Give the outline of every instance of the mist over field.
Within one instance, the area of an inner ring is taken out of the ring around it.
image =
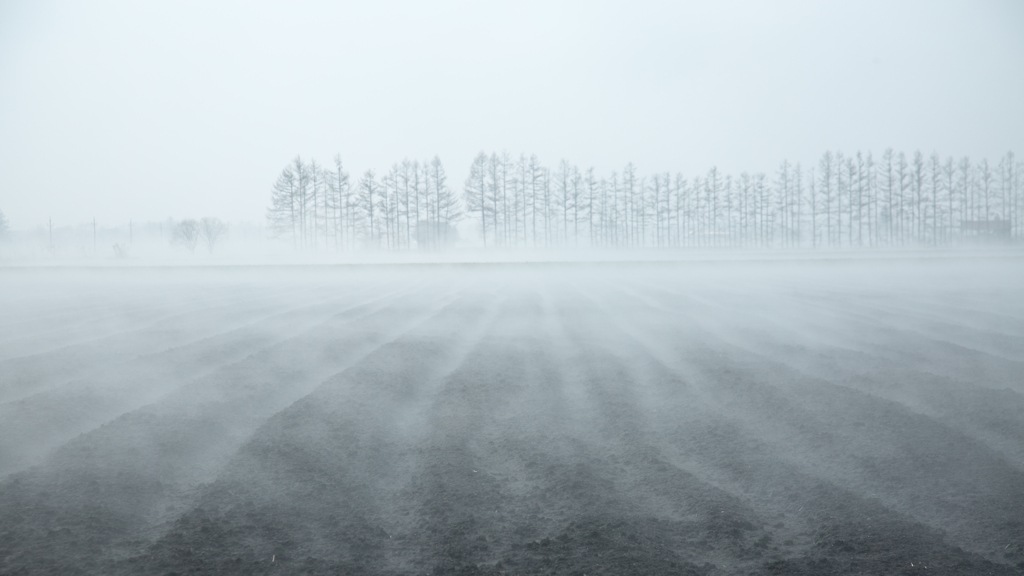
[[[10,268],[2,270],[0,348],[0,567],[6,573],[605,573],[610,574],[889,573],[920,569],[941,573],[1016,573],[1024,556],[1024,336],[1024,272],[1019,255],[988,257],[731,261],[613,264],[536,264],[161,268]]]
[[[0,0],[0,575],[45,575],[690,576],[1024,573],[1024,161],[1024,4],[1009,0],[614,2],[84,2]]]

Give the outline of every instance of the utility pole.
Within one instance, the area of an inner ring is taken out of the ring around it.
[[[129,222],[130,240],[130,244],[134,243],[133,242],[133,226],[131,218]]]
[[[52,218],[48,218],[49,238],[49,248],[52,254],[53,250],[52,229]]]
[[[96,252],[97,244],[96,225],[96,221],[95,216],[93,220],[94,242],[94,255]]]

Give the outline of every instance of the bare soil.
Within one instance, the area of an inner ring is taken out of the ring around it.
[[[504,266],[467,269],[140,272],[0,271],[0,574],[458,574],[462,575],[1021,574],[1024,568],[1024,280],[1016,262],[853,262],[554,267]]]

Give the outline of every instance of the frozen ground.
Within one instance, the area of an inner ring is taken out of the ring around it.
[[[1020,574],[1024,566],[1024,260],[1004,255],[992,258],[642,264],[183,269],[0,269],[0,574],[903,574]]]

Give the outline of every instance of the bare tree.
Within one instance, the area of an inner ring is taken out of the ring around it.
[[[939,219],[939,193],[942,186],[942,178],[941,161],[937,153],[933,153],[929,158],[930,178],[930,190],[932,194],[932,221],[931,240],[933,245],[938,245],[939,241],[938,225]]]
[[[802,207],[803,205],[803,176],[801,164],[797,162],[794,168],[794,192],[793,207],[791,208],[794,221],[795,234],[794,239],[795,246],[801,247],[803,239],[802,237],[803,217]]]
[[[942,166],[942,170],[947,201],[947,227],[945,235],[946,242],[952,242],[954,235],[954,211],[955,183],[956,167],[952,157],[948,157],[946,161]]]
[[[584,183],[582,175],[576,166],[573,166],[569,192],[571,198],[569,204],[572,210],[573,230],[573,246],[578,247],[579,232],[580,212],[581,208],[585,210],[586,208],[584,201]]]
[[[312,250],[316,251],[318,246],[319,220],[319,207],[321,194],[320,191],[325,179],[321,176],[322,170],[314,158],[308,166],[309,177],[310,181],[310,197],[309,201],[312,206],[311,225],[311,242],[310,246]]]
[[[373,170],[367,170],[360,181],[357,196],[357,201],[363,221],[366,227],[365,233],[367,246],[379,247],[379,240],[377,216],[378,212],[377,207],[378,198],[380,188],[376,181],[376,175]]]
[[[957,203],[958,207],[960,226],[962,233],[962,221],[975,219],[972,210],[972,196],[971,192],[974,187],[974,167],[969,157],[965,156],[957,164],[958,173],[957,186],[957,191],[959,198]]]
[[[432,200],[430,204],[433,209],[432,218],[436,232],[432,241],[435,248],[447,247],[448,243],[457,240],[452,234],[453,226],[463,215],[458,196],[454,194],[447,184],[447,176],[440,158],[436,155],[428,164],[428,175],[427,184],[431,192]]]
[[[201,240],[205,245],[210,253],[212,254],[217,243],[226,235],[228,228],[226,224],[218,218],[210,217],[204,217],[199,222],[199,236]]]
[[[790,172],[790,166],[788,160],[783,160],[777,171],[775,184],[773,188],[777,194],[778,209],[782,218],[781,225],[783,234],[781,239],[783,248],[787,245],[787,241],[791,234],[790,225],[787,218],[787,213],[789,210],[789,200],[792,186]]]
[[[912,163],[911,184],[913,192],[912,221],[913,232],[916,242],[923,243],[924,239],[924,220],[925,209],[924,205],[925,199],[924,191],[925,185],[925,162],[922,154],[919,150],[915,152]]]
[[[172,244],[182,246],[194,253],[196,247],[200,240],[201,229],[199,221],[192,219],[186,219],[177,223],[173,231],[171,241]]]
[[[897,158],[896,170],[898,189],[898,235],[900,243],[905,243],[906,239],[905,222],[906,218],[907,202],[911,188],[911,174],[905,153],[900,152]]]
[[[977,175],[977,184],[982,197],[979,203],[979,210],[983,208],[984,212],[983,217],[978,219],[987,221],[992,219],[990,201],[990,194],[993,182],[993,175],[987,159],[983,159],[978,166]]]
[[[9,223],[2,210],[0,210],[0,240],[4,240],[7,239],[10,233]]]
[[[845,162],[847,201],[847,245],[851,247],[854,245],[853,238],[853,220],[856,213],[856,202],[855,198],[856,188],[856,182],[858,178],[858,171],[853,155],[846,158]]]
[[[587,169],[586,174],[585,183],[587,192],[586,201],[588,225],[589,242],[588,246],[592,248],[595,244],[594,223],[594,211],[599,208],[597,201],[598,186],[593,167]]]
[[[857,240],[858,246],[863,246],[864,216],[865,190],[865,185],[867,181],[867,168],[862,154],[859,150],[856,154],[856,195],[857,199],[856,203],[857,223]]]
[[[636,195],[637,182],[636,169],[632,162],[626,165],[622,175],[622,187],[620,191],[623,196],[622,202],[623,212],[623,232],[624,246],[631,247],[635,246],[635,231],[637,227],[635,219],[636,207]]]
[[[820,176],[820,185],[819,189],[822,196],[822,202],[825,212],[825,239],[824,243],[827,245],[832,245],[832,213],[831,208],[833,195],[832,178],[835,171],[834,158],[830,151],[826,151],[819,162]]]
[[[290,166],[283,169],[271,191],[271,204],[267,211],[267,219],[273,234],[277,236],[289,235],[292,240],[294,249],[298,247],[298,235],[299,231],[298,222],[299,213],[297,209],[297,184],[294,172]]]
[[[866,156],[864,167],[865,171],[865,188],[867,195],[866,203],[868,208],[867,216],[868,220],[868,227],[869,245],[873,246],[877,244],[878,236],[878,204],[877,183],[876,164],[873,157],[873,154],[869,151]]]
[[[485,200],[491,207],[488,212],[491,217],[491,229],[494,236],[494,246],[503,246],[502,237],[503,228],[501,219],[504,215],[501,208],[502,190],[502,181],[504,170],[501,156],[493,152],[488,159],[486,176]]]
[[[1008,152],[1000,161],[998,167],[1000,186],[1000,209],[1001,219],[1008,220],[1011,222],[1011,227],[1019,227],[1019,216],[1016,209],[1017,201],[1015,187],[1016,181],[1019,177],[1017,173],[1018,168],[1015,162],[1013,152]],[[1015,233],[1011,228],[1011,234]]]
[[[334,234],[336,251],[345,247],[345,236],[349,223],[349,210],[351,206],[351,192],[349,182],[349,174],[344,170],[340,153],[334,156],[334,170],[328,173],[328,207],[334,220]]]
[[[303,163],[301,157],[297,156],[292,162],[291,167],[295,180],[295,189],[293,195],[293,199],[297,221],[299,247],[305,249],[309,243],[308,234],[310,230],[308,219],[308,210],[311,196],[309,188],[310,182],[310,169],[308,164]]]
[[[400,216],[404,217],[405,227],[405,249],[411,248],[411,234],[414,211],[413,204],[416,200],[415,192],[412,188],[414,166],[407,158],[401,162],[398,176]]]
[[[470,174],[464,185],[464,199],[467,211],[479,214],[482,239],[485,248],[487,244],[488,216],[490,210],[487,203],[487,187],[486,182],[488,157],[484,152],[480,152],[473,162],[470,168]]]
[[[814,168],[812,167],[810,171],[808,185],[809,183],[809,193],[808,197],[811,219],[810,235],[811,237],[811,248],[818,248],[817,224],[818,206],[816,188],[816,182]]]
[[[891,148],[887,148],[883,154],[882,161],[884,165],[884,171],[883,183],[886,193],[886,206],[885,210],[886,230],[886,240],[887,244],[892,245],[895,233],[894,210],[895,202],[894,198],[895,182],[895,174],[893,165],[894,161],[894,153]]]
[[[397,248],[395,231],[398,227],[396,221],[398,211],[397,207],[398,167],[396,163],[389,171],[382,174],[378,197],[379,215],[383,225],[384,241],[385,247],[389,249]]]

